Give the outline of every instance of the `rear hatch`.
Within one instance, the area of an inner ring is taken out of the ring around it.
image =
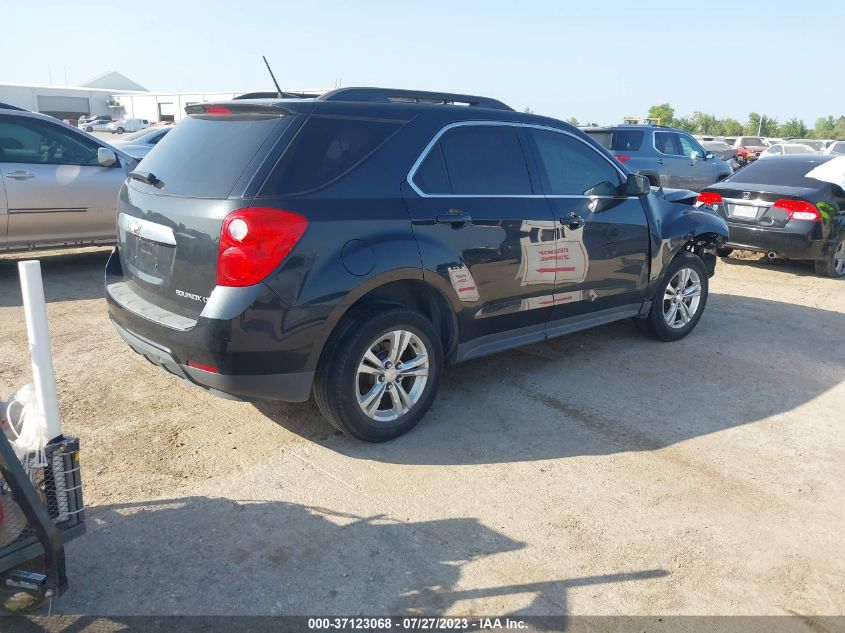
[[[151,319],[160,313],[154,307],[194,320],[198,317],[216,284],[218,247],[223,219],[230,212],[250,205],[249,188],[292,132],[297,115],[270,105],[242,102],[235,104],[189,106],[189,114],[140,163],[121,191],[118,204],[118,240],[124,279],[115,289],[110,286],[113,296],[127,307],[129,303]],[[133,301],[120,301],[128,295]]]

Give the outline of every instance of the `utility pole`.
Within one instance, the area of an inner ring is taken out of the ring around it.
[[[758,128],[757,137],[761,136],[762,132],[762,125],[764,117],[765,116],[761,115],[758,124]]]

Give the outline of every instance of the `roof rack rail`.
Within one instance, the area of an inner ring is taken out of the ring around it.
[[[459,104],[476,107],[513,111],[511,107],[498,100],[485,97],[462,94],[396,89],[361,87],[350,87],[348,88],[340,88],[320,96],[317,100],[326,101],[381,102],[442,104],[446,105]]]

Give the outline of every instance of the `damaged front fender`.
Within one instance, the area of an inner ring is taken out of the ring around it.
[[[669,264],[676,255],[683,250],[693,252],[702,258],[711,276],[714,274],[716,258],[712,250],[725,243],[728,238],[728,228],[724,220],[708,207],[704,206],[696,208],[688,202],[697,195],[693,192],[685,192],[674,190],[666,195],[659,191],[650,193],[645,199],[651,231],[651,261],[648,296],[652,297],[657,283],[663,276]]]

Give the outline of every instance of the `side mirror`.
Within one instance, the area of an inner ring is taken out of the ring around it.
[[[637,174],[630,174],[627,176],[626,187],[626,194],[630,196],[640,196],[648,194],[651,190],[650,183],[647,177]]]
[[[709,160],[714,158],[715,156],[715,154],[711,152],[706,152],[704,156],[704,160]]]
[[[109,167],[113,165],[117,162],[117,157],[113,150],[102,147],[98,148],[97,158],[99,166]]]

